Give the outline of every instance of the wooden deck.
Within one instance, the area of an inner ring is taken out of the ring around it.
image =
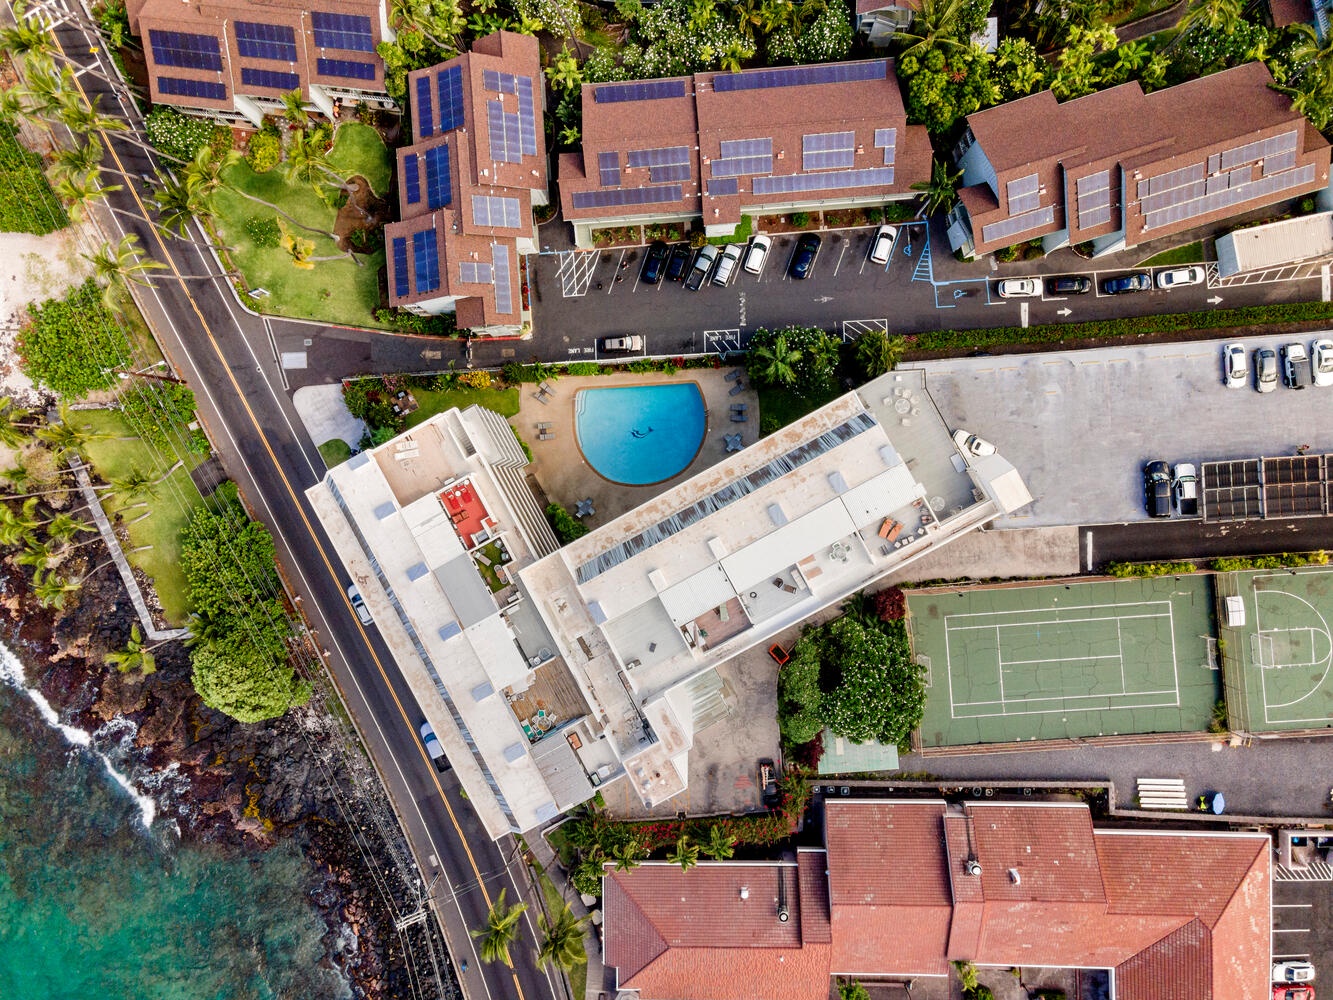
[[[516,694],[510,689],[504,690],[512,711],[521,722],[528,723],[541,712],[554,719],[550,731],[589,713],[588,708],[563,659],[558,656],[535,669],[535,682],[525,691]],[[529,725],[535,732],[537,727]]]
[[[697,617],[694,621],[699,630],[701,646],[704,650],[719,644],[749,628],[751,624],[742,607],[738,598],[732,598],[725,604],[725,616],[719,614],[716,607]]]

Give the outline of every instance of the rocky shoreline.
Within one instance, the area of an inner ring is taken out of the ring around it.
[[[40,689],[64,720],[118,746],[98,748],[124,757],[123,771],[159,805],[154,831],[173,823],[182,839],[240,851],[261,851],[281,842],[292,842],[305,854],[313,874],[308,896],[325,922],[325,961],[343,972],[356,997],[374,1000],[419,996],[417,973],[404,966],[404,950],[389,908],[406,913],[415,906],[407,879],[384,875],[387,860],[406,856],[393,815],[383,822],[386,805],[372,770],[359,751],[342,753],[346,740],[342,725],[314,703],[271,722],[245,726],[205,706],[192,690],[187,649],[177,641],[153,649],[158,671],[147,677],[121,674],[104,663],[105,653],[124,647],[136,617],[121,581],[112,573],[98,573],[60,610],[44,609],[27,594],[26,575],[7,563],[0,567],[0,600],[5,610],[4,640],[28,668],[29,682]],[[412,932],[435,938],[430,944],[443,954],[432,920]]]

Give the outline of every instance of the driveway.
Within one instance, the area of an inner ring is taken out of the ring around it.
[[[1327,419],[1333,404],[1333,389],[1312,387],[1261,394],[1250,388],[1226,389],[1221,382],[1221,340],[1016,356],[967,358],[922,363],[930,393],[950,427],[964,427],[989,440],[1020,471],[1034,497],[1034,504],[997,523],[1002,527],[1119,523],[1145,519],[1141,466],[1154,459],[1176,462],[1291,455],[1303,444],[1314,454],[1333,450],[1333,426]],[[1262,345],[1278,347],[1278,337],[1243,340],[1248,351]],[[1307,345],[1317,334],[1302,336]]]

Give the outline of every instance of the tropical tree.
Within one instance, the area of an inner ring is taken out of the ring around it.
[[[108,436],[107,432],[96,430],[89,426],[75,424],[72,419],[73,413],[62,403],[59,412],[59,419],[40,428],[35,432],[35,436],[40,440],[54,453],[58,460],[63,461],[72,453],[81,457],[88,443],[104,439]]]
[[[292,232],[280,218],[278,222],[280,231],[279,245],[290,257],[294,266],[304,270],[312,270],[318,262],[350,258],[360,266],[363,266],[349,250],[334,255],[314,256],[315,243],[312,239]]]
[[[682,832],[676,841],[672,850],[667,856],[667,861],[673,864],[679,865],[682,871],[687,871],[698,864],[700,850],[699,846],[691,841],[687,833]]]
[[[643,858],[643,849],[637,840],[631,838],[616,846],[612,849],[611,856],[615,863],[615,871],[628,871],[638,866]]]
[[[770,385],[782,385],[791,386],[797,381],[796,366],[802,359],[803,352],[797,348],[789,346],[786,336],[780,334],[769,344],[762,344],[754,348],[750,352],[747,364],[752,378]]]
[[[1243,19],[1244,5],[1243,0],[1196,0],[1178,23],[1179,33],[1172,44],[1182,39],[1194,28],[1200,27],[1223,32],[1230,32]]]
[[[129,232],[116,245],[104,244],[96,253],[81,255],[93,265],[93,277],[104,286],[103,303],[108,309],[117,310],[132,284],[151,288],[151,282],[147,276],[153,271],[165,269],[167,265],[146,256],[137,235]]]
[[[18,448],[30,438],[33,430],[38,426],[27,411],[17,406],[10,397],[0,396],[0,444],[10,448]]]
[[[553,89],[571,91],[580,89],[583,81],[583,74],[577,59],[567,48],[563,48],[556,56],[553,63],[545,70]]]
[[[150,650],[155,647],[145,644],[138,623],[131,625],[131,634],[126,646],[121,649],[107,653],[104,659],[107,665],[115,666],[120,673],[138,673],[144,675],[153,674],[156,669],[155,658]]]
[[[61,577],[52,572],[39,572],[34,577],[32,592],[42,607],[62,609],[70,595],[78,592],[86,576],[79,580],[70,580]]]
[[[963,176],[963,170],[951,170],[947,162],[936,158],[933,163],[931,176],[928,181],[912,183],[911,188],[922,193],[918,198],[922,218],[951,210],[957,201],[957,188]]]
[[[583,939],[583,929],[588,917],[577,917],[565,902],[549,919],[544,913],[538,913],[538,926],[543,936],[538,951],[538,961],[544,964],[553,963],[568,971],[587,962],[588,958]]]
[[[857,338],[855,345],[856,359],[867,379],[874,378],[893,369],[901,359],[905,345],[903,336],[891,336],[884,330],[869,330]]]
[[[709,830],[709,838],[701,847],[702,852],[714,860],[725,861],[733,856],[736,838],[726,827],[723,822],[713,823]]]
[[[470,932],[473,937],[480,939],[480,957],[485,962],[501,962],[506,966],[512,968],[510,949],[519,932],[521,915],[527,908],[527,903],[517,903],[512,906],[506,904],[507,888],[501,890],[489,912],[486,925]]]
[[[86,215],[88,209],[93,203],[102,201],[112,192],[122,190],[120,185],[104,185],[99,182],[97,170],[81,175],[68,174],[60,178],[53,186],[53,191],[64,204],[71,219],[76,222],[81,222]]]
[[[908,29],[897,31],[894,40],[907,43],[900,51],[900,56],[913,55],[920,56],[935,48],[951,51],[967,48],[978,28],[972,9],[977,5],[970,0],[921,0],[919,7],[914,11]]]

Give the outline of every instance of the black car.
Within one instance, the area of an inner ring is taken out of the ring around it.
[[[1152,289],[1152,281],[1149,275],[1142,272],[1119,276],[1106,280],[1103,284],[1103,293],[1110,295],[1146,291]]]
[[[664,242],[656,241],[648,247],[641,273],[641,281],[646,284],[655,285],[661,281],[669,253],[669,248]]]
[[[1092,290],[1092,282],[1088,277],[1076,276],[1062,276],[1054,278],[1048,280],[1047,285],[1048,293],[1054,295],[1085,294]]]
[[[687,272],[691,254],[690,246],[685,243],[677,243],[671,249],[665,271],[666,280],[673,282],[682,282]]]
[[[777,770],[772,759],[765,758],[758,760],[758,783],[761,790],[761,802],[768,809],[776,808],[780,803],[781,799],[777,781]]]
[[[1171,516],[1171,480],[1167,463],[1163,461],[1154,461],[1147,464],[1144,468],[1145,504],[1148,515],[1155,518]]]
[[[820,236],[813,233],[806,233],[799,238],[789,266],[789,273],[792,278],[800,280],[808,278],[812,271],[822,243]]]

